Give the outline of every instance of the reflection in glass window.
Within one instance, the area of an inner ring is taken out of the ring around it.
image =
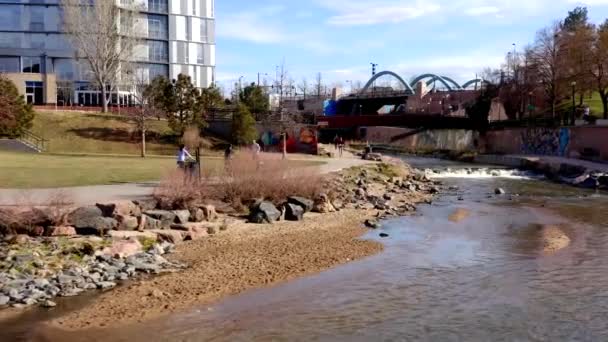
[[[168,27],[167,20],[167,16],[157,15],[148,15],[148,37],[153,38],[163,39],[167,39],[168,35],[167,29]]]
[[[0,57],[0,73],[17,73],[20,71],[19,62],[19,57]]]
[[[30,6],[29,10],[30,12],[30,20],[29,29],[32,31],[44,31],[45,26],[44,25],[44,14],[45,8],[40,6]]]
[[[0,30],[18,31],[22,30],[21,23],[21,17],[22,15],[21,10],[22,6],[16,5],[2,5],[0,8]]]
[[[148,0],[148,10],[152,12],[165,13],[169,12],[168,11],[168,1],[166,0]]]
[[[156,62],[168,62],[168,46],[167,42],[161,41],[147,41],[148,49],[148,54],[149,52],[148,60]]]
[[[22,57],[22,72],[25,73],[40,73],[41,71],[41,58],[39,57]]]

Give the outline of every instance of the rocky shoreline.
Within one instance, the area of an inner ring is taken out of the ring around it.
[[[254,201],[249,208],[248,219],[215,212],[215,208],[207,204],[183,210],[162,210],[148,202],[122,202],[77,209],[69,214],[69,226],[59,231],[98,233],[105,236],[28,237],[27,241],[9,241],[26,239],[23,235],[9,236],[0,246],[1,265],[0,272],[0,304],[20,308],[36,304],[48,307],[54,307],[53,296],[75,296],[88,290],[108,290],[128,279],[145,274],[166,274],[151,281],[137,281],[126,287],[118,287],[101,295],[89,306],[51,323],[67,330],[134,323],[183,310],[252,288],[323,270],[336,265],[376,253],[383,248],[377,243],[357,239],[366,231],[363,227],[376,229],[383,218],[413,214],[417,204],[432,201],[432,195],[440,191],[439,183],[395,160],[385,158],[385,162],[345,170],[328,176],[324,185],[325,192],[310,200],[295,196],[279,206],[269,202]],[[70,261],[49,267],[53,258]],[[57,228],[46,226],[41,231],[57,232]],[[26,250],[36,258],[25,258]],[[61,248],[56,248],[57,241],[63,241]]]

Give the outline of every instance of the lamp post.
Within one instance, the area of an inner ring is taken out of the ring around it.
[[[575,125],[576,107],[575,109],[576,103],[575,99],[576,91],[576,81],[574,81],[571,83],[572,91],[572,110],[570,123],[573,127]]]
[[[267,76],[269,75],[267,73],[261,74],[259,71],[257,74],[257,85],[259,88],[260,84],[260,75]]]

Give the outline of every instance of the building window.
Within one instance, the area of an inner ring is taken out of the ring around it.
[[[44,12],[45,8],[38,6],[31,6],[30,9],[30,22],[29,29],[32,31],[44,31]]]
[[[204,46],[200,44],[197,44],[197,64],[204,64]]]
[[[168,25],[166,16],[156,15],[148,15],[148,37],[153,38],[163,39],[167,39],[168,35],[167,29]]]
[[[22,30],[21,23],[21,19],[22,15],[21,10],[22,6],[18,5],[2,5],[0,8],[0,30],[18,31]]]
[[[19,57],[0,57],[0,73],[17,73],[20,71],[19,64]]]
[[[44,103],[43,94],[43,82],[33,82],[27,81],[26,84],[26,97],[27,103],[34,104],[42,104]]]
[[[39,57],[22,57],[22,72],[25,73],[40,73],[41,71],[41,58]]]
[[[207,20],[201,19],[200,24],[200,41],[203,42],[207,42],[208,40],[208,39]]]
[[[168,46],[167,42],[159,41],[147,41],[148,49],[148,60],[155,62],[168,62]]]
[[[184,63],[184,64],[188,63],[188,43],[184,42],[176,42],[177,58],[177,63]]]
[[[169,12],[168,11],[168,1],[166,0],[148,0],[148,10],[152,12],[165,13]]]

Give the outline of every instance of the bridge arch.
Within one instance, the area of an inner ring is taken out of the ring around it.
[[[450,78],[446,76],[441,76],[441,78],[442,78],[448,82],[449,82],[454,85],[455,89],[458,90],[462,89],[461,84],[460,86],[457,82]]]
[[[391,71],[382,71],[373,76],[361,90],[360,93],[362,94],[366,92],[378,78],[382,77],[387,75],[395,77],[399,82],[403,84],[407,91],[408,91],[412,94],[416,93],[415,92],[414,89],[397,74]]]
[[[427,85],[431,83],[436,80],[441,82],[447,89],[451,91],[454,90],[447,80],[444,78],[440,76],[433,74],[425,74],[417,76],[411,83],[411,87],[415,87],[417,83],[427,78],[431,78],[431,79],[427,84]],[[460,87],[457,83],[452,80],[451,81],[459,87],[455,89],[460,89]]]
[[[462,85],[462,89],[465,89],[474,84],[479,83],[483,84],[488,82],[482,79],[474,79],[467,82]]]

